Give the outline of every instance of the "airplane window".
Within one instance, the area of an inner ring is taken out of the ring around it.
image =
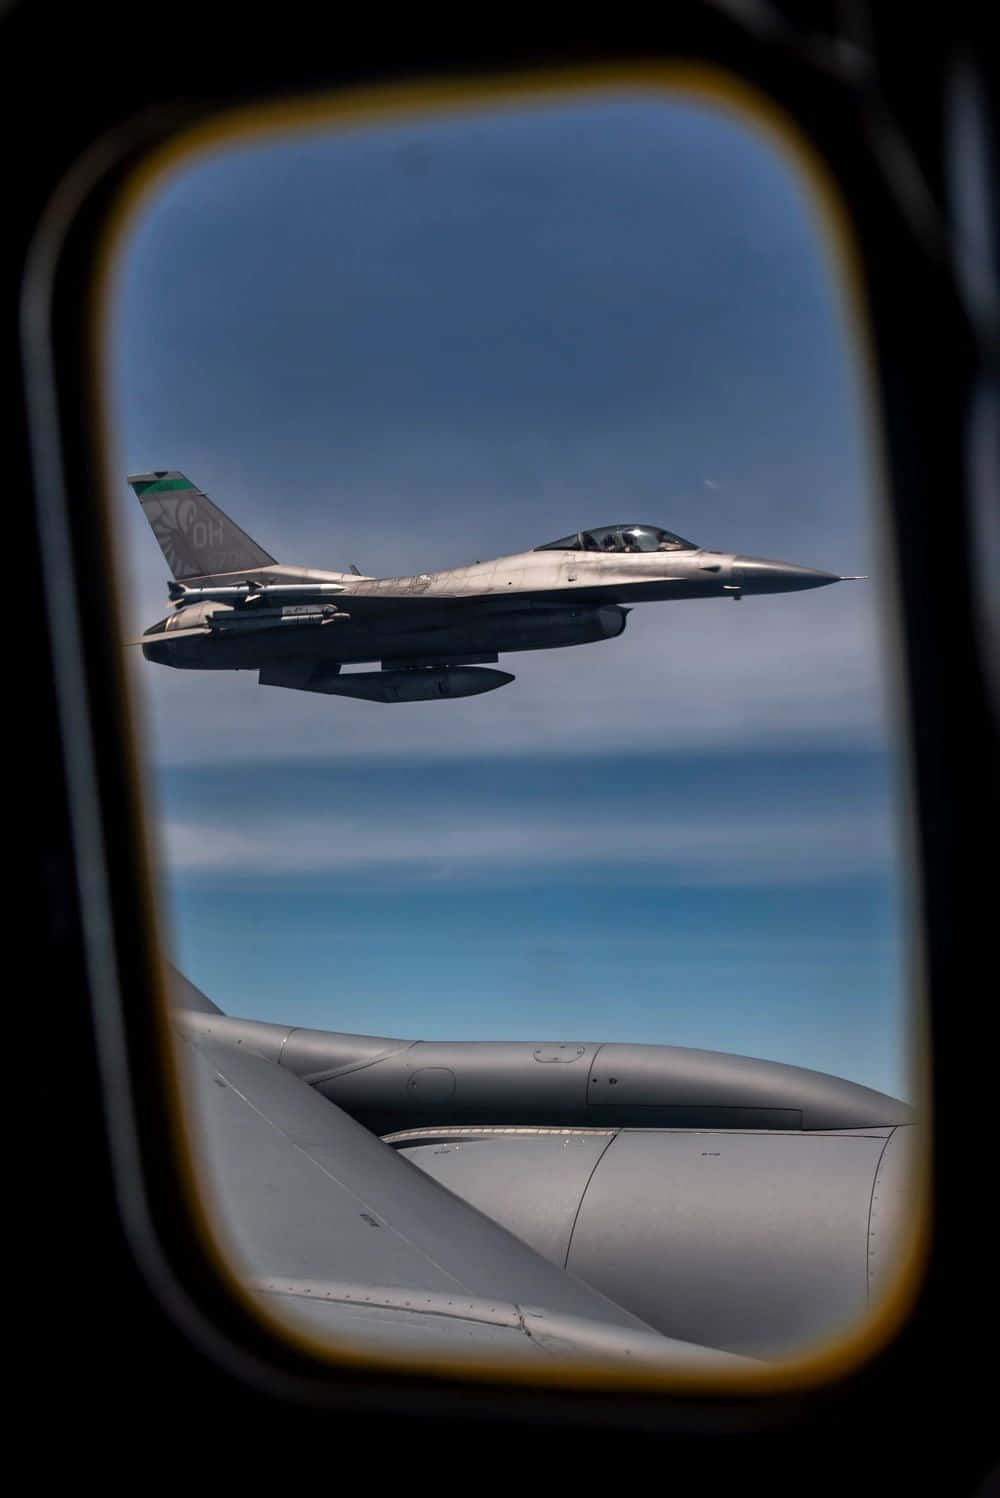
[[[536,550],[577,550],[594,545],[593,538],[587,533],[577,533],[545,544],[536,548]]]
[[[685,540],[666,530],[653,530],[650,536],[651,528],[637,528],[637,533],[640,537],[641,549],[676,550],[691,550],[696,549],[693,543]],[[643,537],[649,537],[656,545],[646,545],[641,543]]]
[[[606,549],[634,551],[677,550],[696,550],[696,545],[662,528],[646,525],[596,527],[537,547],[536,551],[557,550],[593,550]]]
[[[597,528],[583,533],[584,549],[598,549],[635,552],[647,552],[661,550],[696,550],[694,543],[688,542],[668,531],[650,525],[629,525]],[[550,543],[539,550],[548,549],[560,543]]]
[[[158,869],[156,890],[207,1194],[232,1263],[277,1318],[370,1356],[507,1360],[549,1358],[738,1375],[811,1354],[864,1325],[902,1258],[903,1190],[920,1104],[911,1073],[899,744],[890,706],[876,486],[842,284],[805,178],[750,119],[708,97],[622,83],[373,117],[239,137],[172,165],[134,214],[121,241],[106,345],[123,617]],[[525,1306],[549,1317],[525,1335]]]

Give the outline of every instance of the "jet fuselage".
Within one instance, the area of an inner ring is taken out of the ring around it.
[[[383,661],[447,665],[486,655],[582,644],[615,637],[625,628],[626,610],[635,603],[726,597],[818,587],[839,580],[827,572],[698,549],[693,551],[612,555],[577,552],[531,551],[455,569],[390,578],[366,578],[349,574],[278,566],[201,578],[196,593],[215,592],[218,597],[184,604],[153,629],[142,646],[147,659],[188,669],[253,669],[303,654],[344,665]],[[331,614],[324,620],[321,602],[310,617],[292,613],[289,603],[270,608],[266,599],[228,601],[224,592],[249,582],[283,586],[332,584],[343,590],[333,595]],[[174,631],[208,627],[209,634],[170,640]]]
[[[173,573],[174,612],[147,630],[142,642],[146,659],[183,669],[258,669],[261,683],[382,701],[416,701],[492,690],[514,679],[505,672],[478,670],[502,654],[592,643],[622,634],[629,609],[638,603],[742,596],[816,588],[841,580],[834,574],[791,564],[702,549],[667,530],[647,524],[610,525],[576,532],[532,550],[448,570],[385,578],[280,565],[180,472],[163,470],[130,479]],[[376,662],[382,669],[338,679],[341,667]]]

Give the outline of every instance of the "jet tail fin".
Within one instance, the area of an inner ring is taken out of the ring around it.
[[[179,580],[253,570],[275,564],[275,560],[255,542],[181,472],[165,470],[129,476],[128,481],[138,498],[174,577]]]

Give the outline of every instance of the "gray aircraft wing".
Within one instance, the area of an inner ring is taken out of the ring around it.
[[[366,1358],[387,1351],[536,1361],[541,1356],[671,1370],[736,1371],[797,1353],[859,1324],[892,1284],[912,1228],[918,1124],[909,1105],[853,1082],[782,1063],[686,1048],[594,1042],[441,1042],[327,1032],[228,1017],[184,978],[175,975],[175,1018],[202,1143],[198,1153],[220,1234],[248,1289],[304,1331],[346,1343]]]
[[[370,1357],[380,1352],[534,1362],[569,1359],[610,1366],[719,1371],[757,1367],[751,1360],[663,1336],[611,1300],[561,1269],[410,1162],[293,1073],[240,1041],[230,1044],[207,1032],[187,1031],[181,1042],[182,1066],[197,1128],[199,1170],[224,1247],[252,1293],[300,1329]],[[216,1007],[189,984],[178,996],[185,1006],[211,1014]]]

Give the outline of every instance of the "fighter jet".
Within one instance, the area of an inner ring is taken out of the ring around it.
[[[494,690],[513,681],[513,675],[493,668],[500,654],[592,643],[621,635],[633,604],[697,598],[726,598],[818,588],[846,579],[829,572],[781,562],[707,550],[658,525],[631,523],[580,530],[525,552],[438,572],[383,578],[279,564],[180,472],[164,470],[128,477],[173,574],[168,588],[174,611],[150,627],[139,642],[148,660],[184,669],[256,669],[261,684],[389,703],[457,698]],[[379,662],[380,670],[341,673],[342,666]]]

